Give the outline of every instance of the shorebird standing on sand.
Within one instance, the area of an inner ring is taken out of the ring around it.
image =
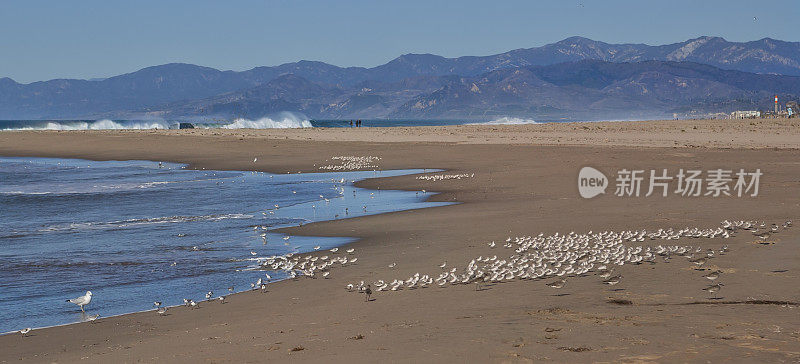
[[[82,312],[86,312],[84,310],[84,306],[89,304],[91,301],[92,297],[92,293],[91,291],[87,291],[85,295],[73,299],[69,299],[65,301],[68,302],[75,304],[79,306]]]
[[[29,328],[24,328],[26,329],[23,329],[19,331],[22,336],[24,337],[33,329]]]
[[[722,272],[718,270],[713,272],[712,272],[703,276],[705,278],[711,281],[713,281],[717,279],[720,275]]]
[[[620,281],[622,277],[622,275],[618,275],[611,277],[603,281],[604,284],[613,285],[611,286],[618,284]]]
[[[546,283],[546,285],[552,288],[559,289],[563,288],[566,282],[566,280],[564,279],[560,279],[555,281],[554,282]]]
[[[690,260],[689,261],[699,267],[703,266],[708,260],[708,257],[702,257],[698,258]]]
[[[725,285],[721,283],[716,283],[718,284],[712,285],[703,289],[702,290],[712,294],[714,295],[714,298],[716,298],[717,293],[721,288],[721,287]]]

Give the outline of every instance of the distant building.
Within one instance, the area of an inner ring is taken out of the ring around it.
[[[735,111],[731,114],[731,118],[734,119],[760,118],[761,117],[761,113],[760,111],[748,110],[743,111],[739,110],[740,111]]]

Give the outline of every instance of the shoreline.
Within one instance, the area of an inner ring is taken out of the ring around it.
[[[732,124],[739,130],[726,130],[736,148],[721,149],[706,127],[680,132],[686,124],[654,123],[649,137],[625,147],[617,144],[636,136],[614,128],[581,138],[579,147],[545,144],[573,131],[570,124],[553,131],[530,130],[541,125],[448,127],[437,142],[430,139],[443,128],[363,128],[359,130],[267,130],[201,134],[170,132],[26,132],[10,136],[0,132],[0,155],[37,153],[64,156],[83,154],[104,159],[150,155],[156,160],[183,160],[195,168],[236,169],[259,157],[255,169],[278,172],[306,170],[335,155],[381,155],[381,170],[426,165],[452,173],[475,173],[475,178],[432,182],[402,176],[359,181],[356,188],[441,191],[428,201],[456,201],[460,204],[315,223],[286,229],[291,235],[352,236],[360,239],[348,245],[360,251],[358,265],[338,271],[328,280],[281,281],[267,293],[239,293],[223,306],[211,303],[194,312],[178,309],[167,318],[144,313],[98,321],[88,332],[80,325],[33,331],[37,336],[1,335],[0,347],[9,348],[0,360],[77,361],[85,357],[95,361],[257,361],[261,360],[364,361],[364,352],[377,361],[401,357],[408,361],[477,360],[497,362],[534,360],[575,361],[721,361],[747,357],[762,361],[793,360],[800,352],[800,341],[792,335],[798,323],[797,309],[756,305],[688,305],[695,301],[706,301],[703,279],[683,262],[659,263],[650,269],[622,266],[624,291],[607,291],[593,279],[573,279],[564,296],[557,296],[540,281],[512,281],[480,291],[460,286],[376,293],[374,303],[343,289],[345,284],[439,270],[442,260],[459,265],[486,251],[485,242],[523,235],[686,226],[713,227],[725,219],[756,219],[771,222],[800,218],[798,130],[776,136],[771,128],[753,132],[746,123]],[[574,185],[578,169],[586,164],[608,171],[617,168],[761,168],[765,174],[758,199],[616,198],[580,199]],[[711,261],[726,272],[724,301],[744,301],[748,297],[796,302],[800,292],[795,287],[800,260],[796,250],[797,230],[790,230],[771,245],[752,244],[744,235],[730,241],[731,253]],[[632,305],[607,304],[609,297],[631,301]],[[686,132],[690,140],[706,140],[699,148],[681,138]],[[651,308],[654,303],[664,304],[662,312]],[[722,328],[713,318],[722,316],[725,324]],[[769,331],[772,324],[783,327],[779,332]]]
[[[398,176],[416,176],[425,173],[435,173],[440,171],[436,170],[427,169],[428,172],[423,172],[423,168],[418,169],[396,170],[386,170],[374,171],[378,174],[384,174],[384,176],[369,177],[367,176],[360,177],[348,176],[344,179],[354,178],[353,182],[348,182],[347,184],[363,193],[378,192],[379,190],[368,189],[354,186],[357,183],[368,179],[379,178],[390,178]],[[394,212],[414,210],[437,207],[442,205],[432,204],[426,207],[427,198],[418,202],[420,205],[415,204],[401,207],[397,210],[386,212],[371,212],[360,216],[366,216],[377,215]],[[290,235],[305,238],[336,238],[345,239],[348,241],[328,246],[319,252],[323,252],[332,247],[344,247],[358,240],[356,237],[337,237],[320,235],[318,236]],[[101,319],[105,319],[127,315],[139,314],[149,312],[155,313],[156,309],[146,309],[101,316]],[[320,175],[331,175],[327,177],[340,177],[344,174],[354,172],[350,171],[323,171],[306,172],[304,175],[313,174],[328,178]],[[266,232],[274,234],[284,235],[283,230],[299,226],[296,224],[284,224],[270,227]],[[87,321],[79,321],[75,322],[67,322],[37,327],[33,326],[29,327],[34,330],[39,330],[57,327],[87,323]],[[305,216],[306,223],[300,225],[341,220],[344,219],[331,216],[327,216],[320,218],[316,221],[308,220],[309,216]],[[299,206],[315,204],[322,201],[307,201],[289,205],[282,205],[280,209],[295,209]],[[311,246],[297,247],[303,249],[308,249],[308,251],[288,251],[297,256],[313,255],[318,252],[311,250]],[[12,334],[19,334],[19,330],[25,327],[20,328],[6,332],[0,332],[0,336]],[[282,278],[276,279],[266,284],[271,285],[290,279],[288,276]],[[180,170],[189,169],[188,163],[176,162]],[[243,270],[254,271],[260,274],[265,270],[260,268],[244,269]],[[254,289],[225,294],[226,297],[247,292]],[[155,164],[159,161],[145,160],[129,160],[132,162],[149,162]],[[251,172],[258,172],[254,170],[231,170],[229,171],[246,173]],[[95,162],[95,160],[85,159],[68,159],[71,161],[80,161]],[[169,308],[185,306],[180,304],[169,306],[163,306]],[[202,303],[213,302],[214,299],[197,302]],[[428,192],[427,197],[435,195],[435,192]],[[285,273],[282,269],[274,270],[277,273]],[[217,172],[217,170],[203,170],[209,172]],[[96,294],[103,294],[94,288]],[[8,157],[11,158],[27,158],[25,157]],[[276,176],[282,176],[279,174],[269,174]],[[265,206],[268,211],[272,207]],[[292,214],[291,217],[300,218]],[[354,218],[359,216],[348,217],[349,218]],[[201,171],[199,168],[194,170]]]

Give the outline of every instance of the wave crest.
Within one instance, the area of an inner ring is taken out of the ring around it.
[[[513,125],[534,124],[538,124],[540,123],[532,119],[528,119],[512,117],[502,117],[491,121],[478,123],[471,123],[467,125]]]
[[[283,128],[309,128],[313,126],[308,119],[299,117],[298,115],[287,113],[279,117],[275,118],[264,117],[256,120],[250,120],[242,118],[238,118],[229,124],[222,125],[219,127],[226,129],[260,129]]]
[[[132,129],[168,129],[170,125],[162,121],[116,121],[108,119],[102,119],[95,121],[51,121],[40,123],[34,123],[33,125],[8,128],[2,130],[93,130],[109,130]]]
[[[0,130],[18,131],[31,130],[112,130],[135,129],[176,129],[180,126],[178,121],[151,120],[122,120],[118,121],[107,119],[93,121],[66,120],[62,121],[15,121],[5,125],[0,124]],[[311,121],[305,115],[289,112],[283,112],[271,117],[264,117],[254,120],[239,118],[229,122],[187,121],[197,128],[252,129],[291,128],[313,128]]]

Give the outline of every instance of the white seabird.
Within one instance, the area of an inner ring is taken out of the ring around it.
[[[68,302],[78,305],[83,312],[85,312],[84,310],[84,306],[89,304],[91,301],[92,297],[92,293],[91,291],[87,291],[85,295],[73,299],[69,299],[65,301]]]

